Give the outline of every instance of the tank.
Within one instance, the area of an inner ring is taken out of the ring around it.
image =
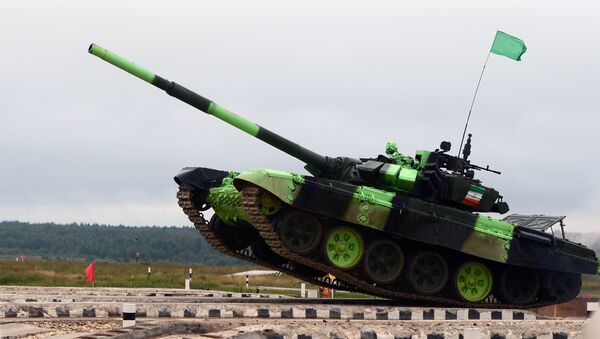
[[[89,48],[90,53],[161,89],[170,95],[251,135],[304,162],[307,174],[271,169],[254,169],[238,172],[188,166],[175,176],[180,207],[203,236],[215,249],[232,256],[286,273],[317,285],[358,292],[396,300],[403,303],[442,306],[496,308],[517,308],[536,307],[565,302],[576,297],[580,291],[583,274],[600,274],[599,261],[593,250],[568,240],[564,237],[564,216],[524,215],[513,214],[500,219],[486,214],[506,214],[510,208],[498,191],[475,178],[475,171],[499,172],[472,164],[470,159],[472,136],[468,138],[461,155],[450,155],[451,143],[444,141],[436,150],[417,150],[414,156],[401,155],[395,142],[387,142],[385,154],[367,158],[333,157],[320,155],[240,116],[178,84],[161,77],[93,43]],[[208,221],[202,213],[209,209],[215,212]]]

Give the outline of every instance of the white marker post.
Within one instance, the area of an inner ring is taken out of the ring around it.
[[[151,275],[151,268],[152,267],[148,266],[147,271],[148,279]]]
[[[136,314],[136,306],[135,304],[131,304],[125,303],[127,304],[123,304],[122,315],[123,324],[122,325],[123,328],[135,326],[136,322],[135,318]]]
[[[600,302],[588,302],[587,305],[587,317],[590,318],[592,317],[594,313],[599,311],[600,309]]]
[[[192,277],[192,268],[189,268],[189,278],[191,281]]]
[[[187,290],[191,289],[190,288],[190,279],[185,279],[184,289]]]
[[[300,296],[301,298],[305,298],[306,296],[306,285],[305,283],[301,283],[300,292]]]
[[[246,275],[245,278],[245,288],[249,288],[249,275]]]

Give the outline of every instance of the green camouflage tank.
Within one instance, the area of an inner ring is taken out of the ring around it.
[[[223,253],[278,270],[315,284],[393,299],[408,304],[444,305],[470,307],[533,307],[564,302],[576,297],[580,291],[582,274],[600,274],[598,258],[593,251],[564,237],[563,216],[509,215],[501,220],[478,213],[506,214],[510,208],[496,189],[484,185],[474,175],[475,170],[495,171],[470,163],[471,134],[460,157],[450,155],[451,143],[442,141],[439,150],[418,150],[413,157],[400,154],[395,143],[387,143],[384,155],[359,159],[323,156],[288,140],[234,113],[174,82],[169,81],[92,43],[89,52],[165,91],[170,95],[251,135],[304,162],[308,175],[272,169],[255,169],[237,172],[198,167],[186,167],[174,178],[179,187],[179,205],[210,244]],[[209,222],[202,213],[210,208],[215,212]],[[561,236],[555,236],[553,230],[560,226]]]

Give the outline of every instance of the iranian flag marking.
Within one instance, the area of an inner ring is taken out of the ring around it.
[[[482,187],[474,185],[471,185],[470,188],[463,201],[463,205],[464,204],[471,206],[478,206],[482,197],[486,190]]]

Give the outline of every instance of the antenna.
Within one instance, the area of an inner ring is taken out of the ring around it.
[[[483,75],[488,61],[491,53],[490,51],[487,56],[480,75],[470,107],[462,136],[460,145],[457,156],[460,157],[460,153],[461,153],[464,140],[466,134],[467,128],[470,118],[474,104]]]

